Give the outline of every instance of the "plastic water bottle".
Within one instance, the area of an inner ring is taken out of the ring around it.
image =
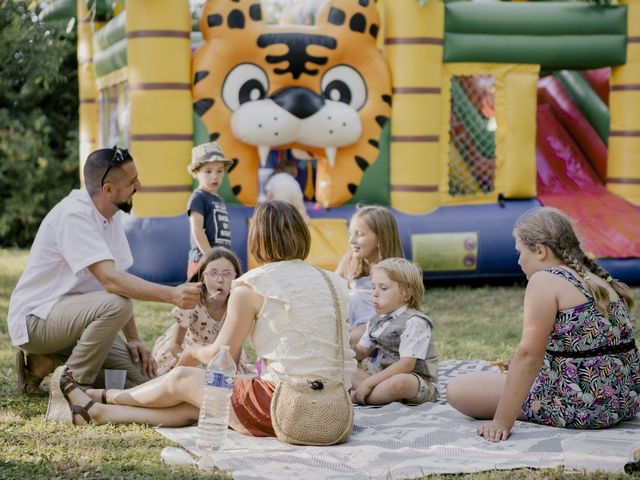
[[[209,452],[213,452],[222,449],[227,433],[230,410],[230,400],[236,369],[236,365],[229,351],[229,346],[222,346],[220,351],[215,355],[209,363],[205,374],[203,395],[196,437],[196,444],[198,448]]]

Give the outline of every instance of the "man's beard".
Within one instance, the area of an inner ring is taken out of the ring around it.
[[[131,212],[132,208],[132,202],[129,203],[125,202],[121,202],[116,204],[116,207],[120,210],[128,214]]]

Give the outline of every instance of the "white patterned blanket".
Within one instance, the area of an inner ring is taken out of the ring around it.
[[[461,373],[497,370],[485,361],[443,361],[440,366],[438,403],[411,407],[396,403],[381,407],[356,407],[353,434],[346,444],[328,447],[298,447],[285,444],[273,438],[253,438],[230,431],[223,451],[204,461],[232,474],[236,480],[262,479],[277,480],[294,478],[315,479],[380,479],[413,478],[428,474],[463,473],[500,469],[557,467],[564,464],[565,468],[621,472],[633,445],[640,446],[640,417],[607,430],[597,431],[574,431],[517,422],[508,441],[493,444],[476,435],[475,430],[478,422],[462,415],[445,403],[445,386],[449,379]],[[195,427],[179,428],[157,428],[159,432],[182,446],[198,459],[202,453],[195,445]]]

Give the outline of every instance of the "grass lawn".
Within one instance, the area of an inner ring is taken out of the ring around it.
[[[0,381],[0,479],[101,478],[136,479],[175,478],[231,478],[225,475],[202,475],[190,467],[165,467],[160,462],[161,448],[174,444],[147,426],[131,425],[74,427],[65,425],[45,423],[46,399],[32,399],[19,394],[16,386],[14,366],[14,350],[11,345],[5,321],[10,294],[26,262],[27,252],[19,250],[0,250]],[[441,359],[505,359],[511,356],[519,338],[521,322],[523,286],[505,287],[454,287],[429,289],[425,298],[428,312],[436,324],[435,339]],[[145,302],[136,302],[135,312],[139,333],[148,347],[172,322],[169,316],[170,306]],[[508,472],[489,472],[463,476],[475,479],[496,479],[519,478],[525,479],[598,478],[610,480],[630,477],[623,475],[568,473],[561,469],[533,470],[522,469]],[[636,302],[640,305],[640,289],[633,289]],[[638,319],[640,307],[635,306],[634,318]],[[445,478],[459,478],[453,474]],[[636,332],[640,327],[636,319]]]

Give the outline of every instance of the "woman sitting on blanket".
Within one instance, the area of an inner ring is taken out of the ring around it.
[[[514,230],[520,266],[529,280],[525,293],[522,337],[506,374],[481,373],[459,376],[449,382],[447,390],[449,403],[464,414],[480,419],[494,419],[478,428],[478,434],[493,442],[507,439],[516,419],[565,428],[597,429],[608,427],[633,416],[640,410],[640,360],[629,315],[633,302],[626,285],[615,280],[583,251],[568,218],[558,210],[550,208],[538,208],[524,214],[516,223]]]
[[[389,258],[373,265],[371,269],[372,300],[375,312],[366,325],[366,330],[355,347],[356,359],[362,361],[352,380],[352,400],[357,403],[379,405],[399,401],[414,405],[435,401],[437,394],[436,388],[438,361],[432,336],[433,321],[420,310],[424,289],[422,273],[417,266],[402,258]]]
[[[204,370],[190,366],[208,362],[219,350],[221,345],[229,345],[231,353],[238,362],[244,338],[248,336],[258,356],[265,361],[267,371],[273,379],[289,376],[315,376],[343,382],[349,389],[356,365],[348,345],[347,331],[343,329],[344,361],[337,354],[336,313],[329,287],[318,270],[304,261],[310,249],[310,232],[296,207],[284,202],[270,201],[259,204],[255,210],[249,232],[250,251],[263,266],[252,270],[235,281],[230,296],[226,320],[214,343],[208,346],[191,348],[184,351],[176,368],[165,374],[137,387],[125,390],[88,390],[84,393],[65,372],[64,366],[57,369],[52,378],[50,405],[47,419],[79,423],[94,421],[98,423],[145,423],[153,425],[180,426],[191,424],[197,420],[203,392]],[[230,427],[239,432],[256,436],[275,436],[270,417],[270,404],[276,383],[259,378],[236,378],[231,397]],[[326,272],[336,288],[342,316],[346,318],[348,308],[347,283],[334,273]]]

